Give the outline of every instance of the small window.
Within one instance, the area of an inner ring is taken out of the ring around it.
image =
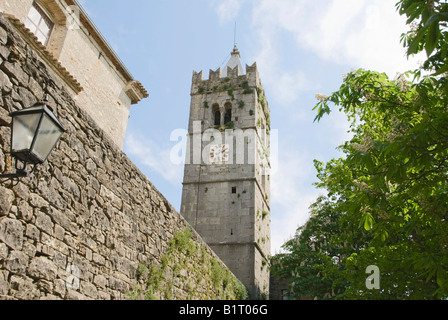
[[[215,119],[214,124],[215,126],[219,126],[221,122],[221,114],[219,110],[216,110],[214,114],[214,121]]]
[[[25,22],[25,26],[34,34],[43,45],[47,45],[52,31],[54,26],[54,24],[40,6],[34,2],[27,17]]]
[[[224,120],[225,125],[226,124],[232,121],[232,110],[230,109],[229,108],[226,112]]]
[[[221,124],[221,112],[218,104],[214,104],[212,109],[213,113],[213,122],[215,126],[220,126]]]
[[[237,192],[237,188],[236,187],[232,187],[232,194],[236,194]]]
[[[232,121],[232,105],[229,103],[228,103],[225,105],[226,111],[224,119],[224,124],[226,124]]]

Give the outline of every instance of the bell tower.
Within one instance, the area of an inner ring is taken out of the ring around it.
[[[203,72],[193,72],[186,164],[184,174],[181,213],[236,276],[246,287],[252,299],[268,297],[269,289],[270,223],[270,111],[256,65],[247,66],[244,74],[239,51],[236,45],[224,70],[210,71],[208,80],[204,80]]]

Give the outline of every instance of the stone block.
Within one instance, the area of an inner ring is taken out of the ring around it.
[[[128,289],[128,284],[122,280],[116,278],[111,276],[109,280],[109,287],[114,290],[116,290],[122,292],[126,292]]]
[[[17,80],[20,85],[24,86],[28,86],[29,76],[26,72],[25,73],[21,67],[20,63],[16,62],[13,62],[5,61],[0,67],[10,78],[13,78]]]
[[[44,213],[36,210],[35,214],[36,220],[35,224],[38,229],[45,232],[50,235],[53,235],[54,225],[50,217]]]
[[[65,281],[61,279],[56,279],[54,282],[54,287],[53,292],[57,295],[62,298],[64,298],[67,290],[66,286],[67,286]]]
[[[72,290],[67,290],[67,292],[65,298],[67,300],[73,300],[78,301],[89,300],[85,295],[79,292]]]
[[[35,257],[30,263],[28,267],[28,274],[32,277],[38,279],[43,279],[51,281],[55,280],[58,274],[56,264],[55,266],[54,262],[45,257]]]
[[[102,275],[100,274],[95,276],[93,282],[100,288],[104,289],[106,286],[108,282],[106,278]]]
[[[71,221],[75,219],[73,215],[71,214],[69,210],[65,210],[64,212],[58,210],[54,208],[50,208],[48,214],[57,225],[63,229],[68,230],[70,230],[71,226]],[[59,234],[61,234],[63,230],[59,230]]]
[[[12,295],[17,299],[22,300],[35,300],[40,298],[41,294],[36,288],[34,284],[33,285],[33,280],[27,277],[13,275],[10,280],[10,284],[11,288],[10,293]]]
[[[10,190],[0,186],[0,217],[5,216],[7,216],[11,208],[14,197],[14,193]]]
[[[116,194],[107,188],[103,185],[101,186],[100,195],[102,197],[116,208],[120,210],[121,209],[122,209],[123,202],[122,201]]]
[[[11,273],[20,275],[25,274],[28,265],[29,259],[23,252],[14,250],[15,251],[11,251],[8,257],[5,261],[5,266],[6,270],[10,271]]]
[[[23,245],[23,239],[24,229],[20,221],[7,218],[0,221],[0,241],[4,242],[8,247],[17,250],[21,250]]]
[[[3,92],[6,93],[8,92],[9,93],[13,87],[13,85],[9,79],[9,78],[4,72],[0,70],[0,83],[2,87]]]
[[[28,201],[30,196],[30,192],[29,187],[22,182],[20,182],[15,186],[14,185],[13,190],[17,198],[19,198],[25,201]]]
[[[6,245],[7,244],[1,243],[0,244],[0,263],[3,260],[7,258],[9,250],[8,249]]]
[[[6,296],[8,293],[9,289],[8,276],[9,272],[5,270],[0,270],[0,300],[1,298],[2,300],[1,296]]]
[[[24,108],[32,107],[36,102],[40,101],[43,97],[41,97],[37,98],[31,91],[26,88],[22,87],[19,87],[18,90],[18,94],[20,98],[20,102]]]
[[[83,294],[92,299],[96,299],[98,295],[98,291],[96,287],[93,284],[86,281],[81,281],[81,287],[80,289]]]
[[[23,200],[21,200],[18,205],[18,216],[19,218],[25,220],[23,221],[29,222],[32,220],[33,216],[33,208],[29,205],[27,201]]]
[[[40,232],[38,228],[34,225],[32,224],[28,224],[26,227],[25,235],[30,239],[32,239],[38,241],[39,241],[40,237]]]

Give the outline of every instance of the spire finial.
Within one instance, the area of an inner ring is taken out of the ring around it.
[[[240,53],[238,48],[235,43],[233,51],[231,54],[234,55],[240,55]]]
[[[235,21],[234,36],[234,44],[235,48],[237,43],[236,42],[237,28],[237,22]]]

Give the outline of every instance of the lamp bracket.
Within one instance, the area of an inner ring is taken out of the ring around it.
[[[21,178],[28,177],[30,174],[30,172],[22,171],[18,171],[18,172],[11,174],[4,174],[0,175],[0,179],[4,179],[8,180],[10,179]]]
[[[18,159],[16,159],[16,165],[15,163],[16,173],[5,174],[1,174],[0,177],[0,183],[3,183],[9,180],[11,180],[28,177],[35,170],[36,166],[35,164],[31,170],[32,171],[26,171],[27,163],[28,162],[23,162],[23,165],[21,169],[18,164]]]

